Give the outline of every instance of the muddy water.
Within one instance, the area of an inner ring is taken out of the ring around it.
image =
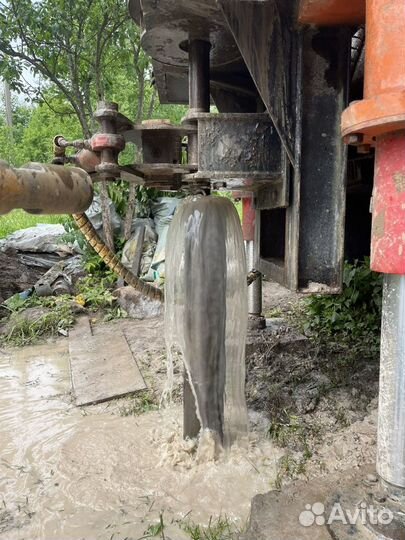
[[[121,417],[111,412],[111,407],[105,404],[85,410],[78,409],[71,403],[69,368],[66,341],[55,344],[26,348],[17,352],[0,352],[0,536],[2,540],[25,539],[139,539],[151,523],[156,522],[161,511],[168,526],[167,535],[174,540],[184,539],[175,522],[186,517],[197,523],[207,523],[211,516],[226,515],[240,524],[248,517],[251,497],[270,488],[276,474],[276,463],[281,455],[265,439],[252,436],[248,449],[234,448],[216,462],[197,464],[192,443],[185,443],[181,436],[181,409],[176,406],[135,417]]]

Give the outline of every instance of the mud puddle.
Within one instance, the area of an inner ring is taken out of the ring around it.
[[[242,526],[249,514],[251,498],[256,494],[267,492],[273,485],[282,451],[274,447],[262,434],[252,434],[247,449],[234,447],[217,462],[196,463],[193,445],[181,440],[181,406],[175,405],[163,410],[148,412],[136,417],[121,417],[105,404],[87,409],[78,409],[71,403],[69,364],[65,341],[0,353],[0,538],[5,540],[22,539],[137,539],[143,537],[150,524],[157,522],[161,511],[168,526],[166,537],[178,540],[185,537],[176,524],[177,520],[187,520],[204,525],[211,517],[224,516]]]

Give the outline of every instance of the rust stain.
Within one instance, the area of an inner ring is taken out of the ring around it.
[[[383,212],[374,218],[373,223],[373,237],[377,238],[381,238],[384,236],[385,232],[385,212]]]
[[[67,169],[63,169],[63,167],[61,167],[61,169],[53,172],[61,179],[64,184],[68,189],[73,190],[74,186],[74,182],[73,181],[71,172]]]
[[[393,179],[395,184],[395,186],[398,192],[404,192],[405,190],[405,173],[403,172],[398,172],[393,175]]]

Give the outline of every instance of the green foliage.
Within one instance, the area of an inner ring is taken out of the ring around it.
[[[78,282],[77,289],[78,295],[82,303],[92,311],[97,311],[101,309],[109,309],[113,306],[115,299],[112,293],[112,287],[116,280],[116,275],[110,271],[103,277],[90,275],[83,278]]]
[[[163,514],[160,514],[160,518],[159,522],[155,524],[151,524],[147,529],[144,534],[139,540],[143,540],[149,538],[154,538],[158,537],[162,539],[163,540],[165,540],[165,536],[164,531],[165,527],[163,519]]]
[[[41,223],[50,224],[64,224],[68,216],[59,215],[48,216],[42,216],[25,213],[23,210],[15,210],[7,214],[0,217],[0,239],[4,238],[8,235],[18,230],[25,229]]]
[[[34,98],[43,98],[43,85],[24,83],[23,73],[28,66],[34,75],[53,85],[56,91],[68,101],[75,110],[86,136],[92,131],[91,115],[94,103],[99,99],[103,99],[109,77],[122,60],[120,41],[131,23],[125,2],[118,0],[89,1],[85,0],[45,0],[37,3],[27,0],[0,1],[0,74],[6,78],[14,89],[31,93]]]
[[[41,299],[35,296],[22,302],[18,294],[14,296],[6,304],[11,313],[8,322],[9,332],[0,338],[0,343],[4,345],[23,346],[35,343],[42,337],[56,335],[64,332],[72,326],[75,320],[71,305],[71,300],[69,296],[52,297]],[[37,317],[32,320],[24,317],[20,314],[22,310],[29,307],[45,307],[51,310],[43,313],[39,312]]]
[[[105,277],[112,274],[104,262],[88,243],[83,235],[78,228],[73,218],[69,216],[64,223],[66,233],[62,236],[64,241],[70,244],[77,244],[82,254],[84,263],[84,268],[88,274],[97,278]],[[115,239],[116,247],[119,251],[122,247],[120,239]]]
[[[143,186],[138,186],[136,195],[137,203],[136,202],[137,217],[149,217],[151,213],[151,206],[153,202],[157,197],[159,193],[156,189],[152,188],[148,188]]]
[[[77,296],[68,295],[41,297],[34,295],[24,300],[18,293],[8,300],[1,306],[10,312],[7,323],[8,332],[0,338],[0,344],[22,346],[37,342],[41,338],[56,335],[60,333],[64,334],[66,330],[73,326],[75,319],[74,306],[81,305],[91,312],[103,311],[104,315],[104,321],[126,317],[125,311],[115,305],[115,299],[112,293],[112,287],[115,282],[116,278],[112,272],[108,272],[104,277],[94,276],[88,276],[77,283]],[[24,311],[28,308],[46,308],[44,312],[38,311],[38,315],[33,320],[24,317]],[[145,401],[141,406],[147,407],[146,396]]]
[[[0,158],[5,160],[12,165],[19,166],[27,160],[25,156],[22,141],[24,133],[30,121],[33,109],[30,107],[19,105],[13,103],[13,107],[12,111],[13,115],[13,124],[12,128],[8,127],[5,122],[5,111],[0,108],[0,145],[1,153]]]
[[[379,348],[382,295],[382,276],[371,271],[369,267],[369,260],[365,258],[364,262],[356,262],[352,265],[346,264],[344,269],[343,290],[342,295],[330,296],[312,296],[305,301],[301,316],[301,322],[303,330],[312,337],[322,340],[326,340],[335,337],[342,343],[350,344],[361,349],[363,353],[374,356]]]
[[[45,163],[50,163],[53,158],[53,140],[56,135],[68,133],[70,138],[75,139],[82,137],[82,132],[80,124],[73,110],[65,100],[55,97],[49,96],[47,103],[42,102],[33,110],[28,124],[22,135],[19,153],[19,165],[25,162],[33,161]]]
[[[242,212],[243,212],[241,200],[235,200],[234,196],[233,196],[232,192],[226,191],[218,191],[213,193],[214,196],[224,197],[229,199],[235,206],[237,210],[240,219],[242,222]]]
[[[241,530],[237,530],[227,517],[220,517],[216,519],[210,519],[208,526],[204,527],[205,526],[198,525],[189,520],[187,521],[176,521],[176,523],[187,535],[192,540],[230,540],[234,539],[236,534],[242,532]],[[166,527],[163,518],[163,514],[160,514],[159,522],[149,525],[144,534],[139,540],[144,540],[152,538],[160,538],[161,540],[165,540],[166,537],[165,532]]]

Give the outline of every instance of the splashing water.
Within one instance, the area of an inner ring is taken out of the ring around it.
[[[166,340],[169,362],[169,374],[173,368],[173,352],[180,352],[196,404],[196,413],[200,423],[202,439],[208,434],[213,434],[217,441],[228,447],[237,439],[241,439],[247,435],[247,413],[244,390],[245,378],[245,346],[247,327],[247,305],[246,260],[240,220],[234,205],[227,198],[195,196],[186,199],[179,207],[169,230],[166,252],[165,318]]]

